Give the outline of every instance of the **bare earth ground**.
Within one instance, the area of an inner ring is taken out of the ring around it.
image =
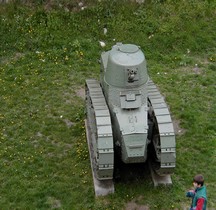
[[[149,210],[149,207],[145,205],[139,205],[132,201],[128,203],[127,202],[125,210]]]

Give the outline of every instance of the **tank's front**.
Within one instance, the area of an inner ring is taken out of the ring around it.
[[[121,109],[116,107],[114,111],[114,119],[115,123],[114,123],[119,129],[120,130],[116,130],[117,136],[116,141],[115,143],[120,146],[121,150],[121,158],[124,163],[136,163],[145,162],[147,158],[147,149],[148,143],[147,136],[148,132],[147,115],[147,111],[146,106],[143,106],[138,109],[130,110],[125,109]]]
[[[143,53],[138,46],[129,44],[124,45],[122,44],[116,44],[109,53],[104,74],[104,81],[107,87],[107,98],[112,118],[113,128],[115,135],[115,145],[120,146],[121,150],[121,157],[124,163],[132,163],[145,162],[147,158],[147,149],[148,141],[147,136],[148,130],[147,111],[147,85],[148,77],[145,58]]]

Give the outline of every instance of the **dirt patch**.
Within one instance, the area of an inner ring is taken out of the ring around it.
[[[144,197],[140,195],[139,197],[127,203],[125,207],[127,207],[124,209],[129,210],[149,210],[150,208],[146,205],[141,205],[136,203],[136,201],[138,202],[142,200],[143,198]]]
[[[83,88],[81,88],[75,91],[77,96],[83,98],[81,99],[85,99],[85,89]]]
[[[145,2],[145,0],[131,0],[131,2],[135,2],[139,4],[141,4]]]
[[[57,209],[61,208],[61,204],[60,200],[57,199],[53,197],[49,197],[48,196],[47,201],[46,203],[51,206],[49,207],[52,209]]]
[[[173,120],[173,124],[174,130],[176,135],[183,135],[186,131],[186,130],[180,127],[180,121],[178,120]]]
[[[2,57],[0,58],[0,62],[2,62],[2,64],[6,64],[11,62],[12,61],[16,61],[25,56],[24,55],[23,53],[16,53],[10,58],[6,57]]]
[[[126,208],[124,209],[129,210],[149,210],[150,208],[148,206],[144,205],[139,205],[134,202],[134,201],[132,201],[126,204]]]
[[[76,123],[70,121],[69,119],[63,119],[63,120],[69,129],[71,127]]]

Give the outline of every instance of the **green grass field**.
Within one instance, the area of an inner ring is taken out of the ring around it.
[[[83,1],[84,5],[79,6],[77,1],[52,1],[29,1],[25,4],[16,1],[6,4],[0,4],[0,130],[0,209],[70,209],[74,210],[81,209],[144,209],[183,209],[190,206],[190,200],[185,197],[185,193],[192,185],[192,179],[195,174],[201,173],[205,176],[208,193],[208,209],[216,209],[216,183],[215,179],[216,161],[216,46],[215,38],[216,23],[216,1],[198,0],[179,1],[163,0],[146,0],[143,5],[128,1],[95,0]],[[131,180],[116,182],[115,187],[115,194],[95,199],[84,126],[85,113],[84,90],[85,78],[99,78],[100,66],[98,62],[101,52],[110,49],[116,42],[131,43],[140,45],[145,54],[148,64],[148,70],[151,78],[157,85],[169,105],[172,117],[176,125],[177,163],[175,173],[172,177],[173,186],[154,188],[150,176],[138,177]],[[107,44],[103,49],[98,42],[103,41]],[[108,30],[107,34],[102,33],[105,25]]]

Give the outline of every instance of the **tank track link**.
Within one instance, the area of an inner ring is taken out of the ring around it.
[[[176,163],[175,165],[176,159],[176,150],[175,135],[173,125],[167,104],[165,102],[163,97],[152,80],[149,80],[148,85],[148,100],[149,98],[151,104],[151,108],[153,111],[153,116],[156,126],[156,133],[153,138],[153,144],[155,149],[156,155],[156,161],[157,159],[155,166],[153,164],[153,167],[157,174],[162,176],[163,175],[172,174],[174,170]]]
[[[111,120],[109,110],[104,96],[100,85],[98,81],[94,79],[87,79],[86,82],[86,93],[87,121],[87,125],[88,133],[90,133],[90,149],[93,150],[93,167],[96,172],[96,178],[99,180],[106,180],[113,179],[114,161],[113,135],[112,132]]]

